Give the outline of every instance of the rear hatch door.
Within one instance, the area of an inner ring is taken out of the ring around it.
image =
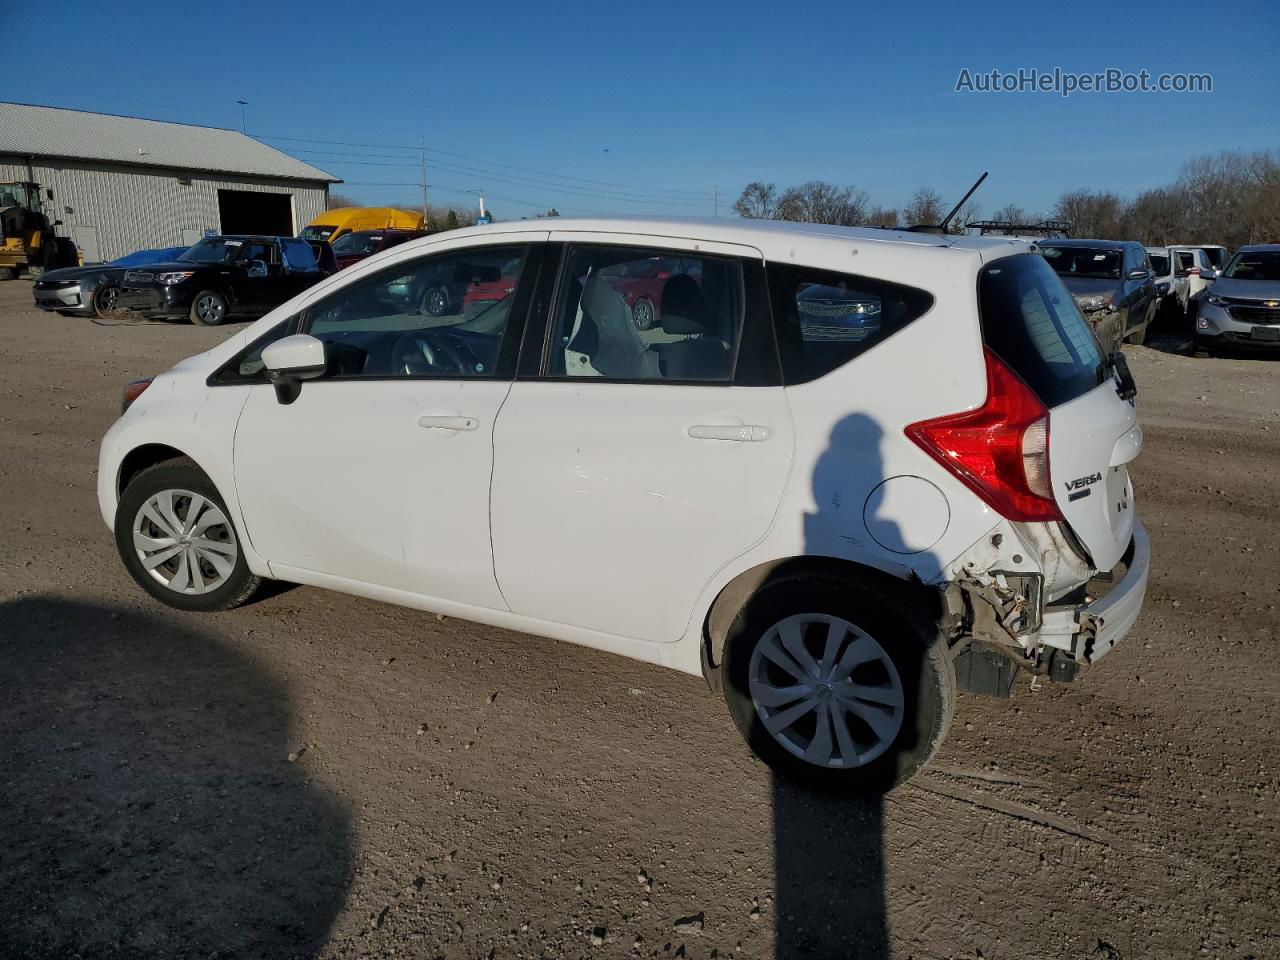
[[[1039,254],[1020,254],[991,261],[981,272],[979,294],[985,344],[1030,386],[1049,410],[1049,460],[1054,499],[1071,529],[1088,551],[1096,569],[1107,570],[1115,566],[1128,548],[1134,525],[1134,500],[1127,466],[1141,449],[1142,436],[1132,398],[1122,398],[1117,374],[1063,282]]]

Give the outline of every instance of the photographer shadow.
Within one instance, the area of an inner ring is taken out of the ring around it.
[[[5,956],[302,957],[320,949],[344,901],[352,863],[353,827],[338,800],[308,780],[304,763],[290,763],[290,703],[281,683],[241,650],[180,620],[47,595],[0,604],[0,818],[7,836],[0,850],[0,953]]]

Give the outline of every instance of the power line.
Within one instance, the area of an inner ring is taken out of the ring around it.
[[[507,164],[475,156],[433,148],[428,152],[484,164],[491,166],[577,182],[630,190],[634,192],[680,194],[710,199],[711,194],[703,190],[655,187],[649,188],[628,184],[577,177],[535,169],[530,167]],[[417,147],[380,143],[361,143],[326,140],[315,138],[300,138],[261,134],[254,134],[259,139],[344,146],[417,151]],[[343,155],[336,151],[299,149],[295,152],[302,152]],[[378,156],[400,159],[399,155],[380,155],[355,153],[350,156]]]

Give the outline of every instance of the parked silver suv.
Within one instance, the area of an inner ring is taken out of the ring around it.
[[[1197,355],[1206,355],[1222,347],[1280,350],[1280,244],[1262,244],[1241,247],[1218,278],[1202,293],[1196,318],[1195,343]]]

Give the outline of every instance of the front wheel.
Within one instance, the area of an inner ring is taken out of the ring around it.
[[[754,752],[779,774],[817,786],[852,792],[884,792],[910,778],[931,758],[946,737],[954,707],[955,677],[944,639],[911,598],[831,574],[802,574],[765,584],[737,616],[726,638],[724,690],[731,716]]]
[[[230,609],[246,602],[262,583],[248,568],[230,513],[210,479],[190,459],[167,461],[142,471],[130,482],[120,500],[115,516],[115,539],[120,556],[133,579],[155,598],[170,606],[187,611],[213,611]]]
[[[92,304],[94,312],[97,316],[102,317],[114,311],[120,292],[119,287],[114,284],[106,284],[98,289],[93,296]]]
[[[198,292],[193,299],[190,311],[190,319],[193,324],[209,326],[218,325],[224,322],[227,316],[227,303],[220,293],[206,290]]]

